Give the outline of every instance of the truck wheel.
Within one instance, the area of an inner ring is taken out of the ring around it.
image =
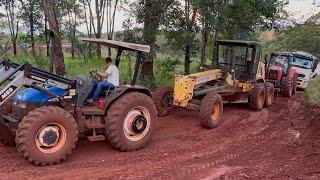
[[[293,85],[294,85],[293,81],[287,78],[283,78],[281,86],[281,93],[286,97],[291,98],[291,97],[293,93],[293,88],[294,90]]]
[[[15,144],[15,135],[14,133],[10,131],[9,127],[1,123],[0,124],[0,142],[5,145],[10,146],[14,146]],[[1,106],[0,114],[5,115],[7,115],[11,113],[12,111],[12,106],[13,100],[8,100],[8,102]],[[3,120],[1,119],[0,119],[1,121]]]
[[[249,103],[251,108],[255,110],[259,110],[263,108],[265,100],[265,87],[262,85],[255,85],[252,89],[249,95]]]
[[[78,139],[78,129],[77,124],[75,120],[71,114],[64,110],[58,107],[49,106],[51,107],[44,107],[38,108],[32,111],[26,116],[22,120],[20,124],[16,134],[16,142],[18,150],[28,161],[33,163],[36,165],[42,165],[42,166],[55,164],[59,163],[63,160],[65,160],[75,147],[76,143]]]
[[[153,94],[154,103],[155,103],[158,112],[158,116],[160,117],[167,116],[170,112],[172,110],[173,104],[173,97],[172,95],[173,91],[171,87],[167,86],[162,86],[157,89],[156,90]]]
[[[264,106],[267,107],[268,107],[272,106],[274,98],[274,85],[271,83],[267,83],[265,87],[266,94]]]
[[[128,151],[137,150],[142,148],[150,141],[154,126],[155,121],[157,116],[157,111],[152,98],[144,94],[137,92],[130,92],[125,94],[113,103],[110,107],[107,112],[106,120],[106,135],[110,144],[116,149],[123,151]]]
[[[212,129],[218,126],[222,121],[221,117],[223,112],[223,104],[222,97],[218,94],[214,93],[210,93],[206,95],[202,101],[200,108],[200,116],[201,122],[204,127],[208,129]]]

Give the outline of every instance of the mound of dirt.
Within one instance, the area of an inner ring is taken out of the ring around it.
[[[48,167],[36,167],[23,160],[14,148],[0,145],[0,179],[9,179],[38,178],[45,179],[49,178],[56,179],[66,178],[79,179],[94,179],[98,178],[107,179],[320,179],[320,110],[308,104],[301,98],[297,96],[291,99],[278,97],[272,107],[258,111],[252,111],[246,104],[235,104],[225,105],[225,110],[222,118],[224,121],[219,127],[208,131],[201,126],[198,112],[180,109],[174,111],[170,116],[159,119],[156,125],[156,130],[152,142],[145,148],[139,151],[124,153],[115,150],[106,142],[91,143],[86,141],[80,141],[73,153],[65,163]]]

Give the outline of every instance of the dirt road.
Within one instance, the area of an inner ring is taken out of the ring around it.
[[[122,153],[112,149],[108,143],[104,142],[92,143],[80,140],[74,152],[67,161],[59,165],[48,167],[38,167],[31,165],[20,157],[15,148],[0,145],[0,179],[26,179],[30,178],[51,179],[183,179],[320,179],[320,111],[307,104],[297,96],[290,100],[279,97],[271,108],[260,111],[252,111],[245,105],[226,105],[223,117],[225,123],[213,130],[205,130],[199,124],[197,111],[176,110],[169,116],[158,120],[153,140],[146,148],[135,152]]]

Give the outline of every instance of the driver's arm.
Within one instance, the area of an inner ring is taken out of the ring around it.
[[[98,72],[96,73],[104,79],[106,79],[108,76],[109,75],[105,72]]]

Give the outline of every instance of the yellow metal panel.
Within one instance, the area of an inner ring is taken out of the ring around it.
[[[174,93],[174,105],[182,107],[187,107],[189,102],[193,97],[193,93],[195,86],[201,84],[214,80],[216,80],[222,77],[222,73],[220,69],[214,69],[216,70],[211,70],[194,74],[185,76],[176,76],[175,82]]]
[[[174,95],[174,105],[183,107],[187,107],[188,105],[189,100],[191,100],[193,96],[193,91],[195,86],[195,82],[194,79],[187,76],[177,76],[175,80]]]

